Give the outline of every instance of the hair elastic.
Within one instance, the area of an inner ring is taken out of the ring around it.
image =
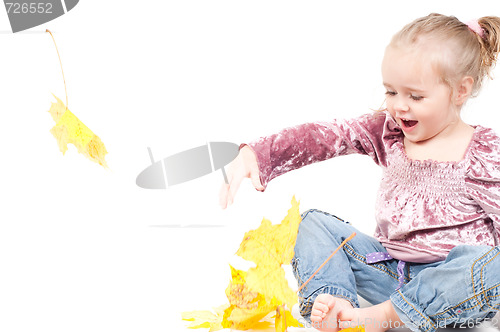
[[[465,23],[469,29],[477,34],[482,38],[484,39],[485,32],[484,30],[479,24],[477,20],[472,20]]]

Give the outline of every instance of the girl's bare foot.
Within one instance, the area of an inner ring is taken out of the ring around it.
[[[386,301],[380,304],[365,308],[357,308],[345,311],[342,313],[343,327],[354,327],[363,325],[366,332],[381,332],[386,331],[392,328],[396,328],[404,326],[404,324],[400,319],[394,309],[390,301]]]
[[[321,294],[317,296],[313,305],[310,318],[311,318],[312,326],[316,329],[323,332],[336,332],[343,328],[339,321],[344,321],[343,313],[349,312],[353,310],[353,307],[350,302],[342,298],[335,297],[329,294]]]
[[[401,327],[404,325],[397,315],[390,300],[377,305],[365,308],[353,308],[350,302],[344,299],[335,297],[328,294],[321,294],[316,299],[312,307],[311,318],[312,326],[316,329],[323,332],[336,332],[345,328],[360,326],[364,326],[366,332],[381,332],[393,328]]]

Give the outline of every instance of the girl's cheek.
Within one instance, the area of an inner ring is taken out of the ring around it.
[[[394,117],[395,114],[394,111],[392,103],[388,102],[386,102],[386,108],[390,114]]]

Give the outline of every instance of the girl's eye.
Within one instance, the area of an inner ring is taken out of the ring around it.
[[[423,97],[421,96],[410,95],[410,98],[416,101],[419,101],[423,99]]]
[[[395,96],[396,94],[396,92],[392,91],[386,91],[385,95],[386,94],[388,96]]]

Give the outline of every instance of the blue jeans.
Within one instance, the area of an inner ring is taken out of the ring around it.
[[[300,313],[309,323],[312,305],[319,294],[326,293],[348,300],[355,307],[359,307],[357,294],[374,305],[390,299],[398,315],[405,325],[413,331],[434,331],[438,328],[452,324],[468,322],[477,322],[493,317],[500,308],[500,247],[480,246],[457,246],[451,250],[446,260],[429,264],[413,263],[406,263],[404,271],[404,285],[396,291],[398,284],[397,259],[370,264],[366,264],[366,253],[387,251],[375,238],[360,233],[348,223],[330,214],[316,210],[309,210],[303,214],[297,238],[292,266],[299,285],[305,282],[344,239],[354,232],[358,235],[347,243],[315,276],[299,293]]]

